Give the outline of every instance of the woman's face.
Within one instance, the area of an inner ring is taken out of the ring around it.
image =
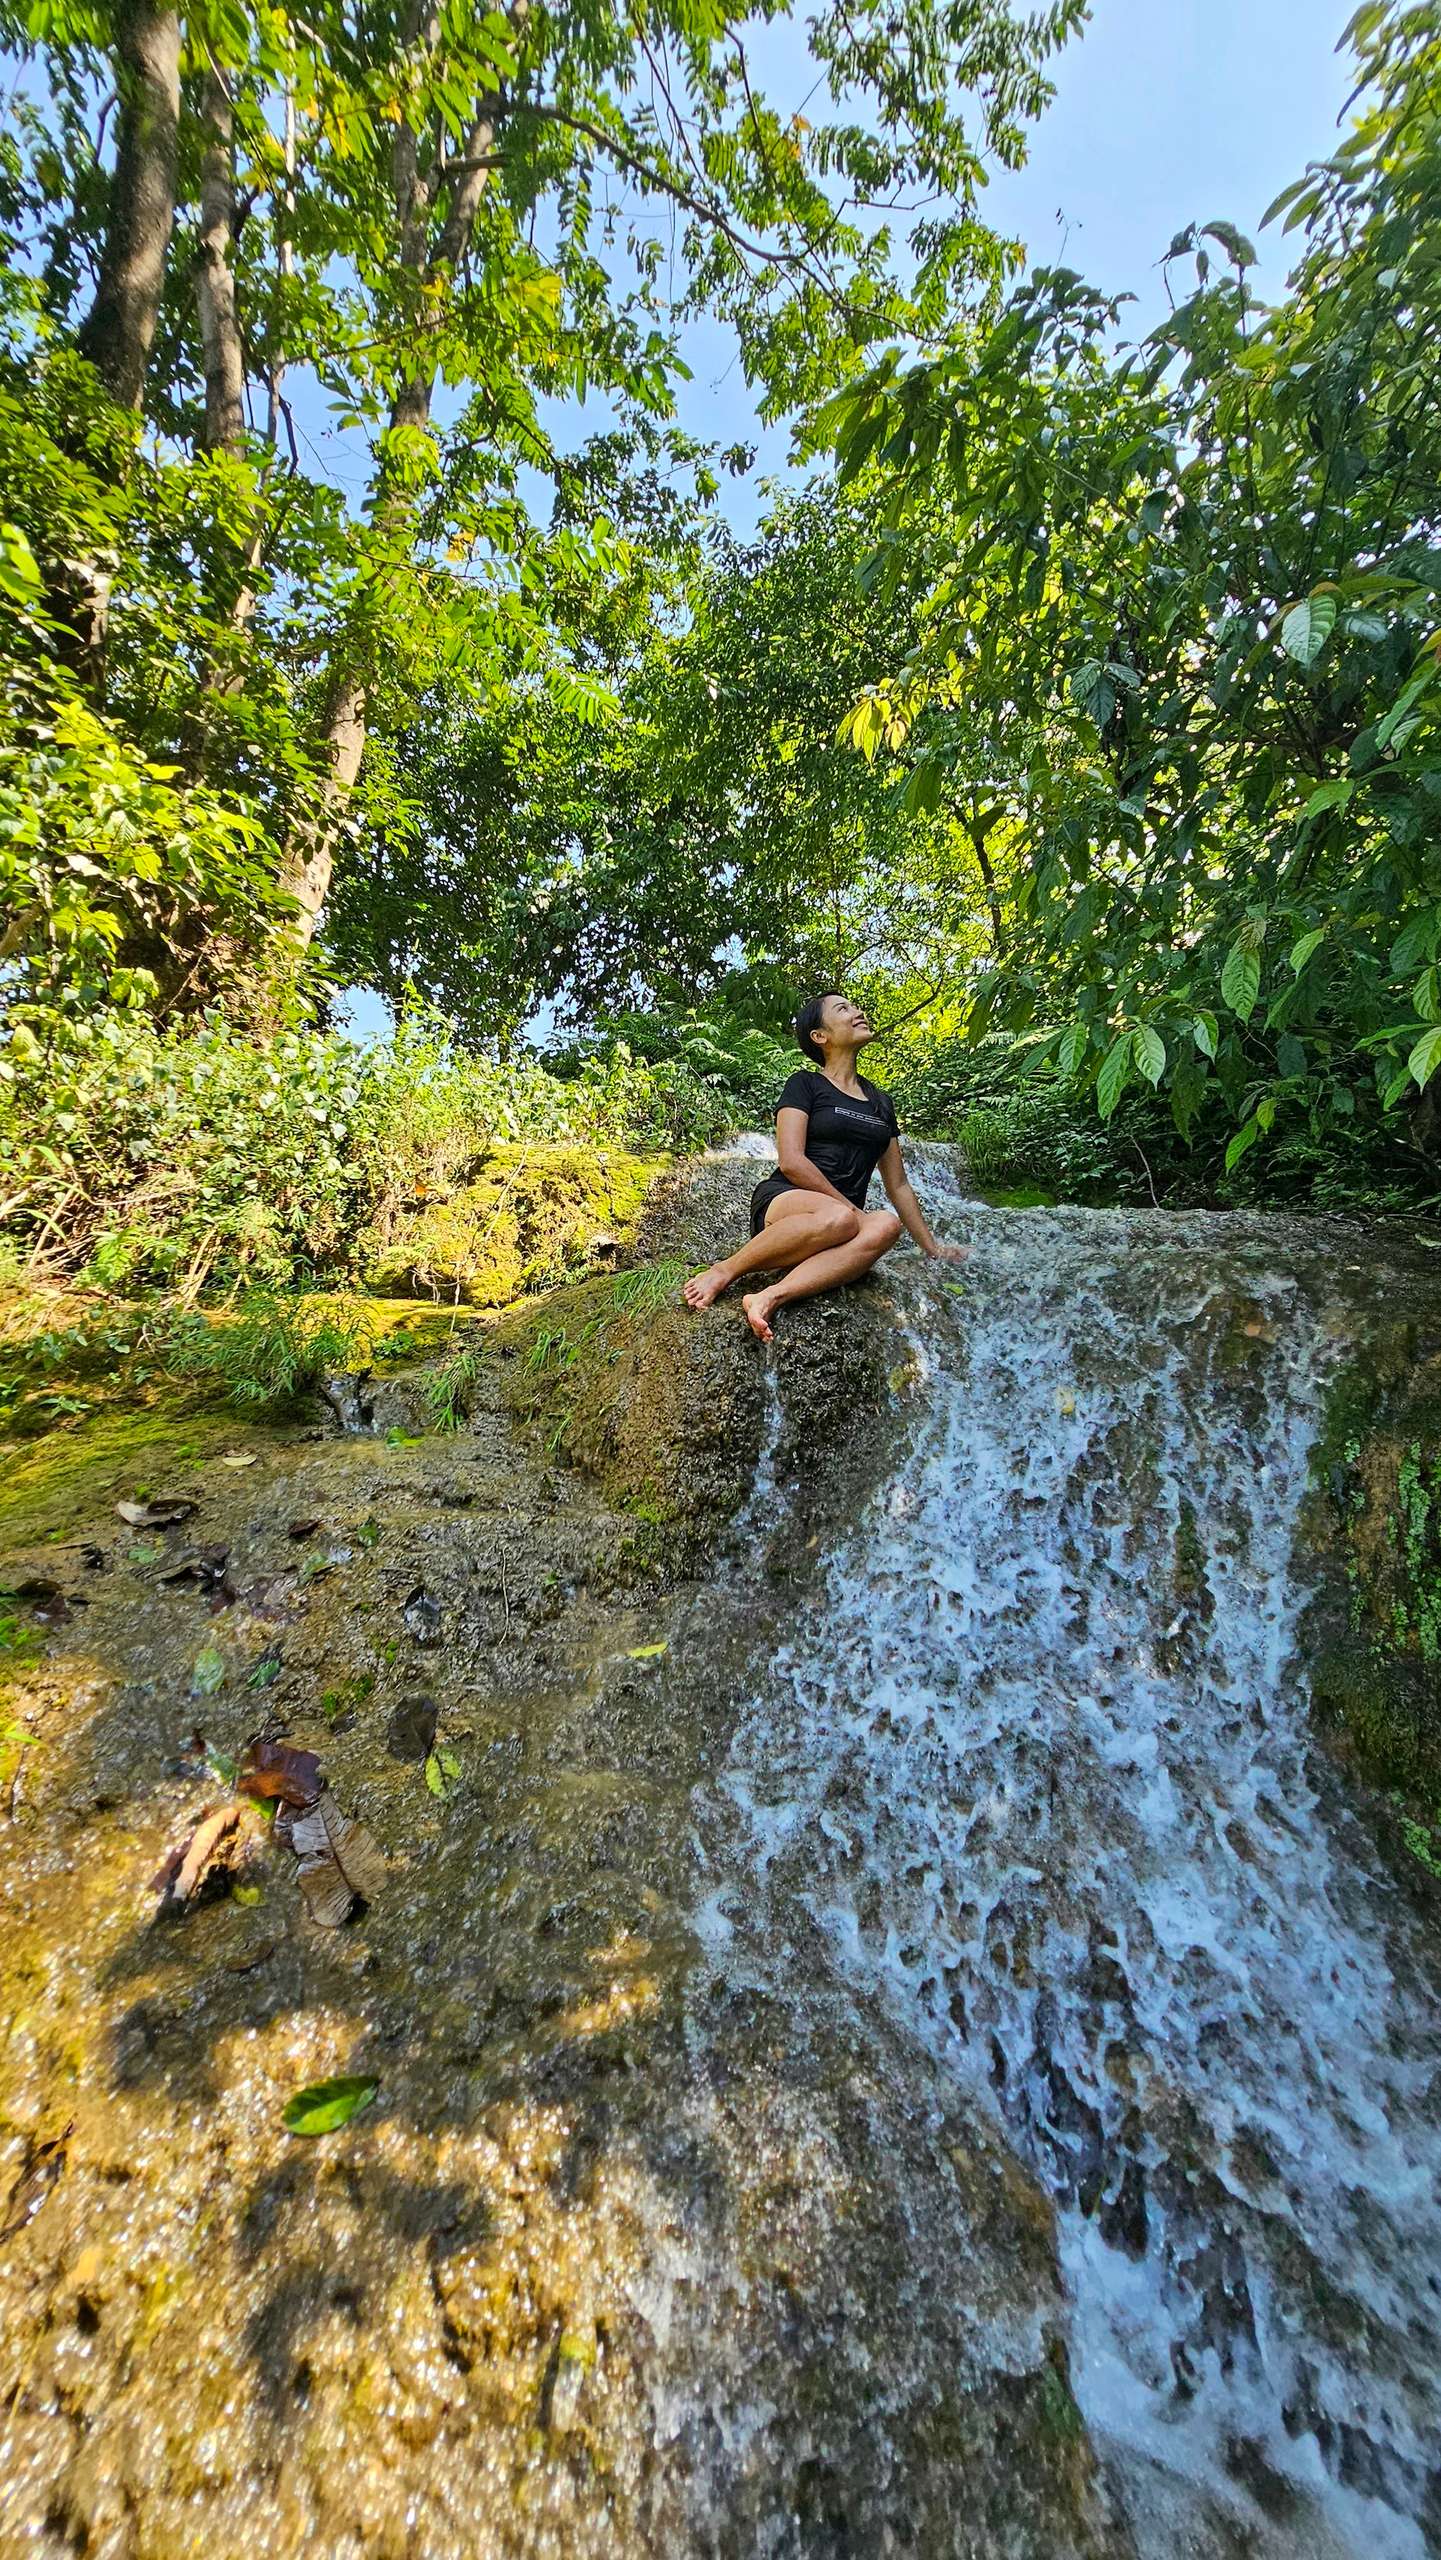
[[[836,994],[825,998],[820,1027],[827,1047],[838,1045],[860,1047],[874,1038],[874,1031],[864,1009],[842,995]]]

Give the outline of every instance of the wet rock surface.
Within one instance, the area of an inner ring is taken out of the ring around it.
[[[852,1439],[817,1414],[839,1357],[833,1308],[796,1311],[768,1387],[736,1311],[656,1325],[655,1364],[692,1377],[673,1413],[709,1409],[713,1454],[738,1441],[765,1497],[689,1584],[609,1489],[620,1461],[576,1465],[513,1411],[512,1359],[477,1362],[464,1427],[448,1437],[288,1429],[155,1427],[137,1490],[196,1501],[193,1515],[141,1533],[116,1518],[114,1468],[67,1467],[64,1534],[32,1485],[8,1524],[6,1558],[56,1588],[6,1705],[33,1736],[8,1774],[0,2184],[23,2208],[2,2257],[0,2548],[141,2560],[199,2547],[340,2555],[602,2554],[1121,2554],[1068,2385],[1051,2210],[978,2106],[873,2014],[809,1993],[802,1949],[790,1988],[698,1964],[696,1789],[709,1786],[733,1719],[825,1553],[827,1518],[910,1427],[909,1385],[891,1383],[897,1310],[880,1290],[853,1310],[869,1397]],[[346,1927],[316,1927],[297,1888],[295,1855],[272,1833],[238,1877],[160,1921],[151,1880],[260,1740],[316,1755],[335,1803],[380,1845],[386,1875]],[[373,2105],[317,2141],[286,2133],[281,2112],[299,2088],[341,2074],[379,2081]],[[659,1487],[685,1519],[693,1563],[735,1508],[713,1485],[684,1510],[697,1441],[676,1425]]]

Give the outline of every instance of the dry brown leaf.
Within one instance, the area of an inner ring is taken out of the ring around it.
[[[239,1470],[248,1468],[257,1462],[257,1453],[248,1453],[232,1452],[221,1455],[217,1461],[219,1465],[231,1470]]]
[[[217,1880],[233,1881],[263,1852],[264,1840],[257,1817],[248,1805],[233,1801],[219,1807],[206,1807],[188,1833],[170,1850],[151,1884],[160,1895],[159,1916],[167,1916],[192,1903],[206,1886]]]
[[[197,1501],[191,1498],[175,1496],[159,1496],[143,1501],[122,1501],[116,1505],[116,1513],[127,1525],[139,1529],[175,1526],[190,1518],[199,1508]]]
[[[254,1741],[248,1748],[237,1778],[239,1793],[257,1800],[275,1800],[301,1809],[314,1805],[324,1787],[318,1755],[288,1744]]]
[[[312,1919],[321,1927],[339,1927],[347,1919],[356,1900],[371,1901],[386,1881],[386,1860],[369,1831],[342,1812],[327,1788],[309,1810],[292,1818],[287,1836],[299,1861],[298,1880]]]

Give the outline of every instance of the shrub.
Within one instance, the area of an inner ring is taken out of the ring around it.
[[[623,1052],[589,1060],[563,1078],[535,1058],[504,1062],[458,1049],[437,1019],[417,1012],[403,1020],[392,1043],[366,1048],[335,1032],[287,1029],[259,1042],[216,1020],[188,1033],[111,1015],[58,1032],[39,1056],[9,1054],[0,1081],[0,1215],[36,1256],[71,1270],[85,1266],[102,1286],[159,1279],[195,1294],[211,1279],[279,1286],[354,1269],[359,1237],[391,1224],[401,1204],[449,1196],[499,1142],[564,1142],[655,1151],[711,1143],[726,1129],[728,1103],[679,1060],[652,1066]]]

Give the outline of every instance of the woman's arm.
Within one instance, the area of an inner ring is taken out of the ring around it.
[[[809,1124],[808,1112],[794,1106],[779,1109],[777,1118],[778,1171],[797,1187],[836,1199],[845,1198],[805,1154],[805,1147]]]
[[[958,1263],[970,1258],[970,1248],[939,1241],[930,1229],[905,1169],[899,1140],[894,1138],[880,1161],[879,1169],[885,1189],[907,1233],[929,1257]]]

